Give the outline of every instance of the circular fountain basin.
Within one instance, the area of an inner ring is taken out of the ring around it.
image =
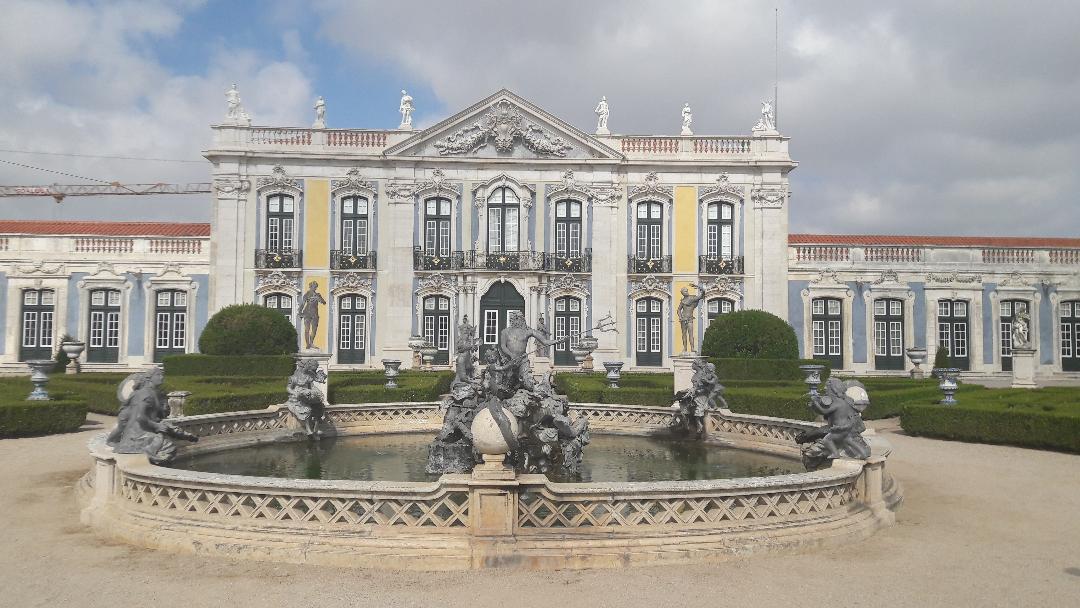
[[[570,482],[540,475],[510,474],[488,462],[469,475],[428,476],[424,471],[427,446],[442,423],[435,403],[370,404],[328,407],[324,427],[328,438],[319,442],[300,441],[300,429],[284,407],[173,419],[176,425],[200,438],[199,443],[181,443],[172,467],[152,466],[144,455],[115,454],[100,435],[89,443],[94,466],[78,485],[83,520],[110,538],[159,549],[272,561],[393,569],[442,570],[495,567],[550,568],[616,567],[641,563],[680,563],[738,558],[753,553],[798,550],[859,540],[894,521],[893,510],[901,500],[900,487],[885,470],[889,444],[867,431],[873,455],[866,460],[836,460],[826,469],[806,473],[799,464],[798,432],[814,427],[813,423],[716,411],[707,414],[705,443],[666,439],[673,414],[668,409],[602,404],[573,404],[570,414],[589,416],[592,442],[585,450],[584,478]]]

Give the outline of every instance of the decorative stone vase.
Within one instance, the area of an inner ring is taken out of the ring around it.
[[[384,366],[384,374],[386,378],[385,388],[399,388],[396,379],[399,375],[399,369],[402,361],[395,359],[381,359]]]
[[[422,358],[422,362],[424,369],[431,370],[433,365],[433,360],[438,352],[438,348],[432,344],[425,344],[420,350],[420,354]]]
[[[804,382],[809,386],[809,394],[812,396],[818,396],[818,388],[822,382],[821,376],[821,372],[825,369],[824,365],[815,364],[799,365],[800,370],[804,373],[805,377]]]
[[[27,400],[50,400],[49,395],[45,387],[49,380],[48,372],[55,366],[54,360],[32,360],[26,362],[31,371],[31,375],[30,379],[34,387]]]
[[[169,407],[169,417],[179,417],[184,416],[184,407],[186,403],[186,399],[192,394],[190,391],[172,391],[166,394]]]
[[[609,388],[619,389],[618,383],[621,377],[621,370],[624,364],[622,361],[604,361],[603,365],[607,371],[606,378],[609,384]]]
[[[939,387],[945,397],[939,402],[944,405],[955,405],[957,402],[955,398],[955,394],[958,388],[957,376],[960,371],[958,368],[935,368],[934,370],[940,380]]]
[[[591,336],[584,336],[579,339],[577,345],[571,348],[571,352],[576,362],[580,364],[584,362],[587,357],[598,347],[598,339]]]
[[[906,349],[906,354],[914,367],[911,371],[911,377],[920,379],[924,377],[925,374],[920,365],[926,362],[928,354],[927,349],[923,348],[913,348],[915,347]]]
[[[81,372],[81,367],[79,359],[85,348],[85,342],[79,341],[68,341],[60,344],[61,348],[73,364],[69,366],[65,369],[65,373],[74,374]]]
[[[420,349],[424,347],[426,341],[424,337],[419,335],[414,335],[409,337],[407,344],[409,348],[413,351],[414,358],[413,359],[413,365],[418,366],[422,363],[422,359]]]

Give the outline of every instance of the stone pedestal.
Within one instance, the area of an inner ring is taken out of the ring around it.
[[[327,382],[315,382],[314,386],[320,390],[324,395],[328,395],[329,361],[332,355],[329,353],[318,351],[312,351],[302,350],[293,357],[298,360],[305,359],[315,359],[318,363],[318,369],[322,371],[327,378]]]
[[[1012,388],[1037,388],[1034,378],[1035,370],[1035,349],[1025,348],[1014,348],[1012,359],[1013,372]]]
[[[517,489],[518,483],[514,469],[510,466],[503,463],[504,455],[486,455],[482,455],[483,461],[474,467],[470,483],[470,501],[469,510],[473,532],[476,536],[512,536],[517,510]]]
[[[169,417],[180,417],[184,416],[184,407],[187,399],[192,393],[189,391],[172,391],[166,394],[169,408]]]
[[[692,387],[692,378],[694,373],[693,366],[696,361],[705,359],[705,357],[692,353],[684,353],[672,357],[672,361],[674,370],[674,390],[675,392]]]

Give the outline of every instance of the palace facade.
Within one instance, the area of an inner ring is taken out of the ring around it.
[[[0,250],[10,270],[0,276],[6,331],[0,363],[10,368],[44,353],[43,332],[51,349],[61,330],[112,350],[86,358],[88,367],[148,365],[168,352],[192,352],[208,314],[230,304],[250,301],[278,310],[298,324],[297,304],[312,284],[324,300],[314,346],[331,354],[335,367],[379,368],[384,357],[413,362],[408,337],[420,334],[439,348],[436,364],[450,365],[458,323],[467,315],[488,349],[515,309],[556,337],[575,335],[611,315],[620,333],[600,333],[595,361],[623,360],[627,369],[671,369],[671,356],[682,352],[676,310],[682,289],[705,292],[694,323],[698,342],[711,318],[737,309],[763,309],[787,319],[796,330],[804,356],[829,359],[834,367],[855,373],[901,374],[912,366],[903,353],[907,347],[948,348],[956,365],[980,376],[1009,373],[1011,317],[1020,309],[1030,313],[1041,378],[1080,373],[1080,239],[1026,239],[788,234],[789,174],[798,164],[788,155],[788,141],[764,119],[746,136],[639,136],[606,134],[606,114],[596,133],[587,134],[505,89],[426,129],[358,130],[250,126],[241,109],[213,130],[213,143],[205,154],[213,166],[214,201],[208,237],[205,225],[172,225],[174,231],[106,223],[30,228],[0,221]],[[574,367],[568,347],[550,349],[540,366]],[[184,309],[182,341],[175,318]]]

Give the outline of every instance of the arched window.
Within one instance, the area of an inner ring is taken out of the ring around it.
[[[710,260],[733,260],[733,205],[726,203],[710,203],[707,208],[706,245],[706,254]]]
[[[448,260],[451,249],[451,203],[449,199],[443,198],[433,198],[425,201],[424,236],[424,251],[427,256],[436,256]]]
[[[555,346],[554,364],[562,366],[572,366],[577,364],[570,350],[576,346],[580,338],[582,318],[581,313],[581,300],[575,297],[565,296],[555,299],[554,332],[554,340],[562,340],[569,336],[569,340],[558,342]]]
[[[1000,306],[1000,321],[999,325],[1000,335],[1000,351],[1002,371],[1012,371],[1012,353],[1013,349],[1012,332],[1014,320],[1018,314],[1029,314],[1029,309],[1029,302],[1022,300],[1002,300]],[[1028,326],[1029,332],[1032,330],[1031,323],[1029,315]],[[1029,341],[1034,341],[1034,336],[1030,333]]]
[[[1080,300],[1062,302],[1060,310],[1060,347],[1063,371],[1080,371]]]
[[[582,206],[580,202],[575,200],[562,200],[556,202],[555,221],[555,255],[560,258],[577,258],[581,256],[582,250]]]
[[[882,370],[904,370],[904,346],[903,342],[904,330],[903,301],[899,299],[889,298],[876,299],[873,304],[874,328],[873,338],[874,342],[875,369]]]
[[[367,298],[360,295],[343,295],[339,299],[338,363],[364,363],[366,359],[367,321]]]
[[[734,310],[735,304],[733,300],[725,298],[714,298],[707,301],[707,319],[709,323],[718,316],[732,312]]]
[[[967,301],[961,300],[938,300],[938,348],[944,348],[950,360],[949,365],[967,371],[970,367],[970,359],[968,351],[968,322],[969,306]]]
[[[294,200],[292,196],[281,194],[272,194],[266,198],[267,215],[266,238],[266,248],[268,252],[283,253],[291,253],[294,247]]]
[[[663,357],[662,344],[662,303],[660,299],[649,297],[637,299],[635,306],[636,313],[635,322],[635,339],[636,361],[638,366],[661,366]]]
[[[186,350],[187,314],[187,292],[176,290],[161,290],[156,293],[155,314],[154,362],[161,362],[166,355],[183,354]]]
[[[827,360],[833,369],[843,369],[842,300],[831,298],[817,298],[812,301],[812,332],[813,358]]]
[[[48,289],[27,289],[22,291],[22,326],[19,356],[20,361],[51,359],[53,355],[52,349],[54,342],[53,332],[55,299],[55,291]]]
[[[520,210],[518,197],[511,188],[503,187],[495,190],[487,200],[488,246],[488,252],[495,253],[519,251],[519,228]]]
[[[119,290],[111,289],[96,289],[90,291],[90,300],[88,326],[89,330],[89,339],[87,347],[87,362],[94,362],[117,363],[119,358],[121,302],[120,298],[121,294]]]
[[[347,196],[341,200],[341,248],[344,256],[365,256],[369,250],[369,204],[367,199],[359,196]]]
[[[422,335],[428,343],[434,344],[439,349],[434,359],[434,364],[445,365],[449,363],[450,300],[444,296],[436,295],[423,298]]]
[[[660,202],[648,201],[637,204],[637,225],[636,246],[637,258],[643,260],[656,260],[661,259],[663,254],[662,239],[663,206]]]
[[[272,293],[264,296],[264,307],[278,311],[291,321],[293,320],[293,311],[294,305],[292,296],[284,293]]]

